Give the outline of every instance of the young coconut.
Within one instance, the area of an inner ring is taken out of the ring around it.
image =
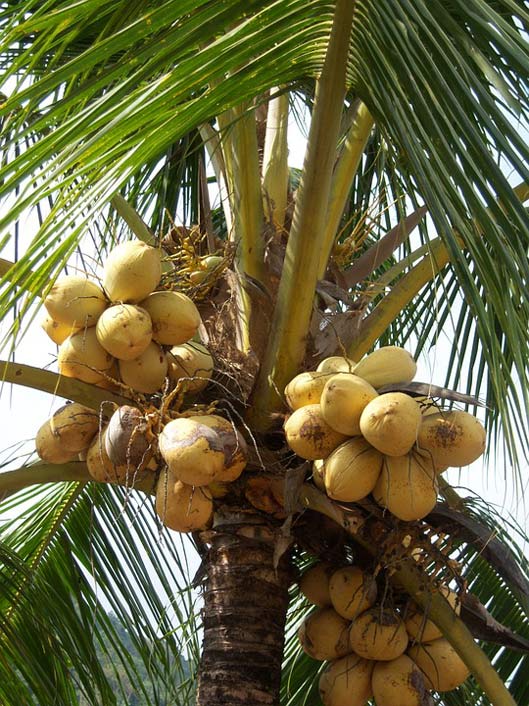
[[[138,469],[143,469],[152,456],[154,451],[152,444],[147,435],[147,424],[141,410],[124,404],[116,410],[111,417],[105,433],[105,450],[111,462],[118,466],[123,465]]]
[[[204,487],[194,487],[185,484],[176,478],[170,471],[164,470],[159,478],[156,490],[155,506],[157,515],[165,526],[178,532],[185,533],[205,528],[210,520],[213,512],[213,503],[209,490]]]
[[[330,578],[335,570],[332,566],[324,562],[318,562],[305,571],[302,575],[299,581],[299,590],[310,603],[319,607],[331,606],[331,600],[329,590],[329,584]]]
[[[331,662],[321,674],[319,681],[319,693],[324,706],[364,706],[373,694],[371,682],[374,663],[352,654]],[[391,706],[398,706],[396,703]]]
[[[130,464],[126,464],[116,465],[110,460],[106,451],[106,428],[99,434],[97,434],[89,448],[86,457],[87,468],[93,479],[99,482],[121,484],[130,487],[134,487],[151,477],[154,481],[156,468],[156,464],[153,458],[145,467],[140,470]]]
[[[98,413],[94,410],[81,404],[75,402],[64,405],[54,412],[49,422],[52,433],[60,440],[66,450],[79,453],[89,447],[94,437],[98,431],[100,422]]]
[[[142,354],[148,346],[152,339],[152,324],[148,313],[140,307],[132,304],[115,304],[104,311],[99,318],[96,325],[96,333],[98,341],[111,355],[120,360],[133,360]]]
[[[360,434],[360,420],[365,407],[373,400],[378,397],[377,391],[367,382],[356,375],[340,373],[331,377],[327,382],[322,392],[320,401],[323,417],[333,429],[349,436],[355,436]]]
[[[46,420],[41,426],[37,432],[35,440],[35,445],[37,453],[40,459],[48,463],[59,464],[70,462],[78,459],[78,452],[68,450],[63,444],[60,438],[54,434],[51,428],[50,420]]]
[[[458,687],[466,680],[470,673],[468,668],[447,639],[441,638],[428,643],[416,644],[409,648],[408,655],[417,665],[424,674],[427,688],[434,689],[439,692],[450,691]]]
[[[316,369],[317,372],[332,373],[337,373],[342,372],[351,374],[356,362],[346,357],[338,356],[332,356],[322,360],[319,364]]]
[[[58,278],[44,299],[44,305],[49,315],[54,321],[76,329],[94,326],[98,318],[108,305],[104,292],[96,283],[81,275],[69,275]]]
[[[230,421],[218,415],[199,415],[191,418],[197,422],[203,424],[209,427],[218,434],[224,449],[225,461],[224,467],[220,473],[215,479],[220,482],[232,482],[240,476],[247,464],[248,452],[247,445],[242,435],[234,426]]]
[[[324,482],[326,493],[330,498],[344,502],[356,502],[366,497],[374,488],[382,468],[383,455],[375,449],[362,437],[354,437],[337,447],[327,458],[324,463]]]
[[[438,484],[432,462],[428,457],[413,452],[405,456],[399,457],[384,456],[382,470],[373,491],[373,497],[380,506],[387,509],[398,518],[405,521],[412,521],[422,519],[435,507],[438,490]]]
[[[212,376],[214,365],[213,359],[207,348],[203,344],[193,341],[172,347],[168,355],[168,375],[171,381],[176,384],[180,380],[185,379],[186,392],[195,394],[203,390],[207,385]]]
[[[433,621],[428,619],[424,612],[413,603],[404,616],[406,628],[409,636],[414,640],[418,642],[430,642],[443,636],[442,632]],[[450,589],[446,586],[441,586],[439,591],[446,599],[457,615],[460,615],[461,606],[458,594]]]
[[[360,431],[370,444],[387,456],[402,456],[408,453],[415,443],[422,418],[420,408],[413,398],[401,392],[392,392],[377,396],[366,405],[362,412],[360,419]]]
[[[339,615],[330,607],[320,607],[308,615],[303,622],[298,631],[298,637],[305,652],[314,659],[322,661],[335,659],[344,656],[352,651],[349,645],[348,636],[349,622]]]
[[[318,459],[313,462],[312,467],[312,479],[317,488],[322,491],[326,493],[325,480],[325,459]]]
[[[394,611],[377,606],[359,615],[352,623],[350,629],[350,646],[355,653],[366,659],[385,661],[394,660],[405,652],[408,642],[408,635],[403,620]]]
[[[197,332],[201,322],[201,318],[197,308],[191,299],[184,293],[173,291],[154,292],[141,302],[141,306],[147,311],[152,321],[153,339],[163,345],[178,345],[190,340]]]
[[[418,448],[425,453],[430,455],[439,472],[449,466],[456,467],[466,466],[479,458],[485,450],[486,440],[486,430],[477,418],[465,411],[441,411],[423,417],[422,422],[418,429],[417,444]]]
[[[193,486],[200,486],[207,485],[214,481],[221,479],[225,466],[224,444],[219,434],[210,427],[191,418],[178,418],[165,425],[158,439],[160,452],[173,475],[184,483]]]
[[[305,406],[319,403],[323,389],[326,383],[334,374],[314,371],[307,371],[299,374],[292,379],[285,388],[284,393],[289,408],[293,411]]]
[[[344,618],[352,620],[375,604],[377,593],[376,583],[372,576],[364,572],[358,567],[348,566],[337,570],[333,573],[329,581],[329,593],[332,604],[336,612]]]
[[[51,340],[58,345],[64,342],[64,340],[81,329],[73,327],[69,324],[64,324],[56,321],[47,314],[46,313],[40,322],[41,327]]]
[[[105,374],[111,371],[114,361],[113,357],[101,346],[97,339],[95,329],[93,328],[84,329],[68,337],[59,347],[57,360],[59,373],[67,377],[71,377],[88,383],[95,384],[102,382],[105,378]]]
[[[152,394],[161,389],[167,375],[168,369],[168,362],[166,354],[158,344],[150,342],[144,352],[132,360],[119,360],[119,369],[121,380],[127,385],[133,389],[146,394]]]
[[[372,675],[372,682],[373,693],[377,706],[424,706],[427,702],[427,691],[424,675],[408,655],[402,655],[395,659],[390,661],[379,661],[375,664]]]
[[[309,460],[324,459],[338,446],[345,441],[347,437],[331,428],[323,418],[319,404],[311,404],[299,408],[288,418],[284,425],[285,436],[288,444],[293,451],[302,458]]]
[[[377,389],[385,385],[402,382],[410,382],[416,374],[417,367],[414,359],[407,351],[400,347],[396,346],[385,346],[374,351],[356,364],[352,373],[361,377]]]
[[[189,278],[192,284],[197,285],[201,284],[209,278],[213,273],[220,274],[226,262],[225,258],[221,256],[210,255],[201,258],[198,264],[199,269],[194,270],[189,273]]]
[[[118,245],[111,250],[103,268],[103,287],[111,302],[138,303],[150,294],[158,285],[162,276],[161,251],[139,240],[132,240]]]

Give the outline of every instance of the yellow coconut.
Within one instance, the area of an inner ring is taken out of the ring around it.
[[[204,487],[194,487],[185,484],[176,478],[172,473],[164,470],[157,483],[155,505],[157,514],[163,524],[169,528],[180,532],[185,533],[205,528],[210,521],[213,511],[213,503],[209,490]]]
[[[442,632],[432,620],[428,619],[423,611],[414,604],[407,610],[405,617],[406,630],[411,638],[419,642],[430,642],[443,636]],[[446,586],[441,586],[439,591],[446,599],[456,614],[460,614],[461,606],[457,592],[453,591]]]
[[[417,444],[418,448],[430,455],[437,469],[443,469],[449,466],[455,467],[466,466],[479,458],[484,453],[486,442],[486,432],[480,421],[472,415],[464,411],[448,411],[424,416],[418,431]]]
[[[322,392],[320,402],[323,417],[333,429],[349,436],[355,436],[360,434],[360,418],[365,407],[373,400],[378,397],[377,391],[367,382],[356,375],[340,373],[331,377],[327,382]]]
[[[412,397],[400,392],[390,392],[376,397],[365,406],[360,418],[360,431],[370,444],[384,454],[390,456],[402,456],[408,453],[414,445],[422,418],[419,406]]]
[[[469,675],[469,670],[447,639],[441,638],[428,643],[416,644],[409,648],[408,654],[426,676],[426,686],[440,692],[450,691],[461,685]]]
[[[200,284],[210,277],[214,273],[216,274],[221,272],[226,261],[224,257],[220,256],[210,255],[211,256],[206,256],[200,259],[197,269],[189,273],[189,278],[192,283],[196,285]]]
[[[94,480],[101,482],[123,484],[131,486],[139,479],[145,477],[145,472],[138,473],[137,468],[127,465],[117,466],[110,460],[106,451],[105,444],[106,428],[101,433],[97,434],[87,452],[86,461],[88,471]]]
[[[99,429],[100,424],[99,413],[92,409],[81,404],[74,402],[63,406],[54,413],[49,421],[50,427],[54,435],[59,438],[65,449],[78,453],[88,448]]]
[[[70,336],[59,346],[58,357],[58,368],[61,375],[78,379],[88,383],[96,384],[104,380],[104,374],[110,372],[114,362],[113,358],[98,342],[94,328],[89,328],[80,331]]]
[[[376,584],[372,576],[364,572],[358,567],[348,566],[337,570],[332,575],[329,581],[329,592],[332,604],[336,612],[344,618],[351,620],[372,606],[376,602],[377,590]]]
[[[347,437],[331,428],[323,418],[319,403],[301,407],[292,413],[285,423],[284,429],[287,442],[292,450],[301,457],[308,460],[324,459],[338,446],[345,441]]]
[[[401,457],[384,457],[381,473],[373,491],[373,496],[376,502],[401,520],[412,521],[422,519],[435,507],[438,490],[438,484],[434,468],[429,458],[413,452]]]
[[[103,287],[108,297],[112,302],[133,303],[138,303],[154,291],[160,281],[162,272],[161,259],[161,251],[138,240],[132,240],[118,245],[111,250],[103,267]]]
[[[202,415],[193,417],[193,421],[204,424],[214,430],[218,435],[223,446],[225,458],[224,467],[220,473],[216,476],[216,480],[220,482],[232,482],[240,476],[247,464],[248,454],[248,450],[247,445],[242,435],[236,428],[232,422],[218,415]]]
[[[353,620],[350,629],[350,644],[353,651],[360,656],[366,659],[385,661],[394,660],[405,652],[408,642],[408,635],[403,621],[398,614],[391,610],[377,606],[363,613]]]
[[[319,684],[319,693],[324,706],[364,706],[373,694],[371,682],[374,662],[362,659],[356,655],[348,655],[342,658],[332,661],[320,675]]]
[[[98,341],[111,355],[120,360],[132,360],[142,354],[148,346],[152,339],[152,324],[148,313],[140,307],[132,304],[116,304],[106,309],[100,316],[96,325],[96,333]]]
[[[148,432],[147,423],[143,414],[139,409],[128,405],[123,405],[114,412],[111,417],[105,433],[105,451],[114,465],[128,465],[137,468],[144,468],[154,453],[154,443]]]
[[[325,480],[324,481],[325,474],[325,459],[318,459],[313,462],[312,469],[312,477],[313,481],[317,488],[326,493]]]
[[[132,360],[119,360],[119,369],[121,380],[127,385],[133,389],[146,394],[151,394],[161,389],[167,375],[168,367],[168,363],[166,354],[158,344],[151,342],[140,356]]]
[[[351,373],[356,364],[353,360],[346,357],[338,356],[333,356],[326,358],[320,362],[316,369],[317,372],[332,373],[337,373],[341,372],[346,373]]]
[[[80,328],[94,326],[98,318],[108,305],[106,298],[102,289],[94,282],[81,275],[69,275],[58,278],[44,299],[44,305],[51,318],[55,321],[73,328]]]
[[[320,607],[306,617],[298,631],[298,637],[305,652],[313,658],[321,661],[334,659],[344,656],[352,651],[349,645],[348,637],[349,621],[340,616],[330,607]]]
[[[373,490],[381,471],[383,457],[381,453],[375,449],[362,437],[354,437],[337,447],[326,459],[324,465],[324,484],[327,495],[333,499],[345,502],[355,502],[364,498]]]
[[[326,383],[334,374],[314,371],[306,371],[295,376],[286,387],[284,391],[286,401],[290,409],[294,411],[304,406],[319,403],[323,389]]]
[[[185,484],[196,486],[203,486],[220,479],[225,466],[225,459],[224,446],[221,438],[212,428],[191,418],[178,418],[165,425],[159,436],[159,450],[172,473]]]
[[[414,358],[405,350],[397,346],[385,346],[374,351],[357,363],[353,370],[354,374],[360,376],[377,389],[385,385],[402,382],[402,383],[411,381],[415,375],[417,367]]]
[[[52,341],[58,345],[64,342],[65,339],[72,334],[77,332],[80,328],[73,327],[69,324],[64,324],[56,321],[47,314],[45,314],[42,318],[40,322],[41,327]]]
[[[372,682],[373,693],[377,706],[423,706],[427,701],[427,690],[424,676],[415,663],[406,655],[402,655],[392,661],[379,661],[375,664],[372,675]]]
[[[197,332],[201,322],[200,315],[196,306],[188,296],[180,292],[172,291],[160,291],[151,294],[141,302],[141,306],[148,312],[152,321],[153,333],[153,339],[162,345],[178,345],[190,340]]]
[[[78,456],[77,452],[66,449],[60,438],[54,434],[51,428],[50,420],[46,420],[41,426],[37,432],[35,440],[35,445],[37,453],[40,459],[48,463],[57,464],[65,463],[70,461],[77,460]]]
[[[213,359],[206,346],[197,342],[191,341],[187,343],[172,347],[168,355],[168,375],[172,382],[176,383],[181,380],[185,380],[186,391],[192,393],[197,393],[203,390],[207,385],[212,376],[214,365]]]
[[[332,566],[324,562],[318,562],[305,571],[302,575],[299,581],[299,590],[311,604],[321,607],[331,606],[331,600],[329,590],[329,580],[335,570]]]

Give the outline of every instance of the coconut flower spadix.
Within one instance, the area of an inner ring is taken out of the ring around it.
[[[111,302],[137,303],[153,292],[160,282],[162,271],[160,250],[138,240],[132,240],[118,245],[111,250],[103,268],[103,288]]]
[[[391,392],[378,396],[369,402],[363,410],[360,419],[360,429],[362,434],[368,442],[382,453],[389,456],[402,456],[408,453],[414,445],[422,418],[420,408],[413,398],[403,393],[397,392]]]
[[[95,325],[99,316],[106,308],[108,302],[102,289],[94,282],[81,275],[68,275],[57,279],[44,300],[44,304],[50,316],[55,321],[76,328],[90,327]]]
[[[330,498],[344,502],[356,502],[366,497],[373,489],[381,472],[383,455],[375,449],[362,437],[355,437],[338,446],[325,460],[323,476],[326,493]]]
[[[331,428],[323,418],[319,403],[300,407],[285,422],[284,429],[287,442],[291,449],[302,458],[309,460],[313,460],[326,458],[339,444],[345,441],[347,437]]]
[[[192,393],[197,393],[203,390],[207,385],[212,376],[214,365],[213,359],[206,346],[197,342],[191,341],[181,345],[173,346],[168,354],[168,375],[172,382],[176,383],[180,380],[185,380],[186,391]]]
[[[469,675],[469,670],[447,639],[441,638],[428,643],[416,644],[409,648],[408,655],[417,665],[425,675],[426,686],[440,692],[450,691],[461,685]]]
[[[360,434],[360,418],[365,407],[374,399],[378,397],[378,392],[367,382],[354,374],[338,374],[331,377],[327,382],[322,392],[320,403],[323,417],[333,429],[349,436],[355,436]]]
[[[376,584],[372,576],[368,575],[358,567],[349,566],[336,570],[332,575],[329,581],[329,592],[332,604],[337,613],[343,617],[350,620],[371,607],[375,603],[377,594]]]
[[[456,467],[465,466],[478,459],[484,453],[486,442],[486,432],[480,421],[472,415],[464,411],[454,410],[445,412],[441,411],[424,416],[418,431],[417,445],[419,449],[430,456],[438,470],[442,470],[448,466]]]
[[[385,346],[376,350],[357,363],[352,372],[361,377],[370,383],[373,387],[378,388],[388,384],[411,381],[415,375],[417,367],[414,358],[405,350],[397,346]]]
[[[363,659],[356,655],[352,654],[339,659],[333,660],[321,674],[319,681],[319,693],[324,706],[364,706],[373,694],[371,682],[374,662]]]
[[[377,706],[423,706],[427,701],[427,691],[424,675],[408,655],[403,655],[391,661],[378,661],[373,668],[372,683],[373,693]]]
[[[404,653],[408,644],[408,636],[403,621],[394,611],[375,607],[358,616],[352,623],[350,629],[350,644],[353,651],[360,656],[367,659],[386,661],[395,659]]]
[[[349,622],[338,614],[330,607],[323,607],[312,612],[304,621],[298,631],[298,637],[305,652],[316,660],[330,660],[344,656],[352,651],[349,645],[348,636]]]
[[[162,345],[178,345],[189,341],[197,332],[201,322],[200,315],[197,308],[191,299],[183,293],[174,291],[160,291],[151,294],[141,302],[141,306],[147,311],[152,321],[153,339]]]
[[[294,411],[304,406],[312,404],[319,404],[322,392],[326,383],[334,373],[323,373],[312,371],[306,371],[295,376],[284,389],[285,398],[290,409]]]
[[[97,339],[95,329],[93,328],[84,329],[70,336],[60,345],[58,353],[58,363],[59,373],[67,377],[75,378],[88,383],[96,384],[105,380],[105,375],[111,372],[114,361],[113,357],[102,347]]]
[[[194,487],[185,484],[176,478],[172,473],[165,470],[161,475],[157,483],[155,505],[157,514],[163,524],[169,528],[179,532],[185,533],[204,528],[210,520],[213,510],[213,503],[209,490],[204,487]]]
[[[142,354],[132,360],[119,360],[119,369],[121,380],[127,385],[133,389],[146,394],[152,394],[161,389],[167,375],[168,367],[168,363],[166,354],[158,344],[150,342]]]
[[[401,520],[412,521],[421,519],[427,515],[435,506],[438,490],[438,484],[433,465],[430,458],[416,453],[411,453],[402,457],[384,457],[381,473],[373,491],[373,496],[376,502]]]
[[[99,342],[111,355],[120,360],[132,360],[142,354],[148,346],[152,339],[152,324],[148,313],[139,306],[128,304],[116,304],[106,309],[99,318],[96,325],[96,334]]]
[[[187,485],[200,486],[207,485],[221,476],[225,466],[225,460],[224,445],[219,435],[210,427],[191,418],[178,418],[165,425],[159,436],[159,450],[173,475]]]

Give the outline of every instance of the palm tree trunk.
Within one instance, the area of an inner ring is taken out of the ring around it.
[[[278,706],[286,613],[288,605],[288,586],[291,581],[288,557],[284,556],[275,568],[275,549],[278,530],[268,519],[252,511],[239,509],[216,513],[213,530],[206,535],[210,548],[207,558],[207,575],[204,612],[204,638],[196,706]]]

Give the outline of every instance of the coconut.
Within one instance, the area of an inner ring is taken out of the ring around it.
[[[326,383],[335,373],[323,373],[312,371],[306,371],[295,376],[285,388],[284,392],[287,403],[290,409],[294,411],[305,406],[319,403],[323,389]]]
[[[94,326],[98,318],[108,304],[103,291],[96,283],[81,275],[69,275],[58,278],[44,299],[44,304],[51,318],[55,321],[73,328],[81,328]]]
[[[374,660],[387,661],[395,659],[404,653],[408,644],[408,635],[403,620],[394,611],[377,606],[363,613],[353,620],[350,629],[350,644],[353,651],[361,657]]]
[[[216,478],[219,482],[232,482],[240,476],[247,464],[248,452],[248,447],[242,435],[230,421],[218,415],[202,415],[193,417],[193,421],[204,424],[214,430],[218,435],[223,446],[225,458],[224,467]]]
[[[342,373],[333,376],[328,380],[322,392],[320,401],[323,417],[330,426],[337,431],[350,436],[360,435],[360,418],[365,407],[373,400],[378,397],[377,391],[366,381],[355,375]]]
[[[113,302],[119,302],[138,303],[154,291],[160,281],[162,272],[161,261],[161,251],[138,240],[132,240],[118,245],[111,250],[103,267],[103,287],[109,299]]]
[[[192,487],[175,478],[173,474],[165,470],[161,475],[157,483],[155,505],[157,514],[164,525],[171,529],[184,533],[205,528],[209,522],[213,512],[213,503],[209,490],[204,487]]]
[[[100,422],[98,413],[94,410],[81,404],[75,402],[64,405],[53,414],[49,422],[52,433],[60,440],[66,450],[78,453],[87,449],[98,431]]]
[[[424,706],[427,702],[427,690],[424,676],[415,663],[406,655],[402,655],[392,661],[379,661],[375,664],[372,675],[372,682],[373,693],[377,706]]]
[[[87,469],[94,480],[100,482],[124,484],[131,488],[140,481],[150,476],[154,477],[154,472],[157,466],[152,458],[145,468],[140,469],[128,463],[119,465],[113,464],[106,451],[106,428],[100,434],[96,435],[88,450],[86,458]]]
[[[301,457],[308,460],[325,459],[335,448],[345,441],[347,437],[331,428],[323,418],[319,403],[301,407],[292,413],[285,423],[284,429],[287,442],[292,450]]]
[[[424,416],[418,430],[417,445],[422,451],[430,455],[436,467],[440,471],[449,466],[458,467],[468,465],[480,457],[484,453],[486,442],[486,432],[480,421],[472,415],[464,411],[437,411],[437,413]]]
[[[373,577],[363,571],[358,567],[349,566],[337,570],[332,575],[329,581],[329,592],[332,604],[336,612],[344,618],[351,620],[369,608],[376,602],[377,588]]]
[[[419,427],[422,419],[419,405],[409,396],[400,392],[390,392],[376,397],[365,406],[360,418],[360,431],[370,444],[387,456],[403,456],[410,451],[416,440]]]
[[[148,346],[152,339],[152,324],[148,313],[140,307],[132,304],[116,304],[105,310],[100,317],[96,325],[96,333],[98,341],[111,355],[120,360],[132,360],[142,354]]]
[[[80,328],[73,327],[69,324],[64,324],[56,321],[47,314],[45,314],[42,318],[40,322],[41,327],[52,341],[58,345],[64,342],[65,339],[72,334],[77,332]]]
[[[469,670],[447,639],[441,638],[428,643],[416,644],[409,648],[408,654],[425,675],[426,686],[439,692],[450,691],[461,685],[469,675]]]
[[[351,373],[356,364],[353,360],[346,357],[338,356],[332,356],[322,360],[319,364],[316,369],[317,372],[332,373],[337,373],[341,372],[346,373]]]
[[[332,566],[324,562],[318,562],[305,571],[302,575],[299,582],[299,590],[311,604],[321,607],[331,606],[331,600],[329,590],[329,581],[331,576],[335,570]]]
[[[442,632],[432,620],[427,619],[425,613],[418,608],[414,603],[406,612],[405,619],[406,629],[410,637],[419,642],[430,642],[443,636]],[[441,586],[439,591],[446,599],[454,611],[459,615],[461,607],[458,594],[450,589],[446,586]]]
[[[112,463],[116,465],[128,465],[135,468],[140,468],[146,465],[153,453],[152,444],[147,435],[147,424],[144,416],[139,409],[124,404],[116,410],[110,419],[105,436],[105,450]]]
[[[385,346],[376,350],[357,363],[352,372],[370,383],[373,387],[378,388],[389,384],[409,382],[415,376],[417,367],[414,359],[407,351],[400,347],[394,346]]]
[[[339,615],[330,607],[320,607],[308,615],[298,630],[298,637],[305,652],[310,656],[320,661],[335,659],[344,656],[352,651],[349,645],[348,636],[349,622]]]
[[[46,420],[41,426],[37,432],[35,440],[36,451],[38,455],[43,461],[54,464],[60,464],[69,462],[77,459],[78,453],[65,448],[59,436],[54,434],[50,424],[50,420]]]
[[[364,498],[373,490],[381,471],[383,458],[382,454],[371,446],[363,437],[355,437],[338,446],[326,459],[324,465],[324,482],[327,495],[333,499],[345,502],[355,502]]]
[[[225,262],[225,258],[221,256],[210,255],[200,259],[199,265],[200,269],[197,269],[190,272],[189,278],[192,284],[198,285],[205,281],[216,269],[220,272],[222,266]]]
[[[374,664],[372,661],[365,660],[355,655],[348,655],[342,658],[332,661],[320,675],[319,684],[319,693],[324,706],[364,706],[373,694],[371,681]]]
[[[373,491],[373,496],[376,502],[401,520],[412,521],[422,519],[435,507],[438,490],[438,485],[433,465],[429,458],[416,453],[411,453],[401,457],[384,457],[381,473]]]
[[[326,493],[325,480],[325,460],[322,459],[318,459],[313,462],[312,469],[312,477],[313,481],[317,488]]]
[[[148,312],[152,321],[153,339],[162,345],[178,345],[184,343],[193,337],[197,332],[201,322],[200,315],[197,308],[191,299],[183,293],[174,291],[160,291],[151,294],[141,302],[141,306]]]
[[[224,445],[220,436],[210,427],[191,418],[178,418],[165,425],[159,436],[159,449],[162,456],[176,478],[189,485],[198,486],[206,485],[221,478],[225,465]]]
[[[112,357],[98,342],[94,328],[90,328],[79,331],[70,336],[60,345],[58,353],[58,368],[61,375],[78,379],[87,383],[96,384],[104,380],[104,374],[110,372],[114,361]]]
[[[185,380],[185,388],[187,392],[193,393],[197,393],[203,390],[207,385],[212,376],[214,365],[213,359],[207,348],[203,344],[193,341],[172,347],[168,355],[168,375],[172,382],[176,384],[181,380]]]
[[[121,380],[127,385],[133,389],[146,394],[152,394],[161,389],[165,380],[168,369],[168,362],[166,354],[158,344],[151,342],[140,356],[132,360],[119,360],[119,369]]]

